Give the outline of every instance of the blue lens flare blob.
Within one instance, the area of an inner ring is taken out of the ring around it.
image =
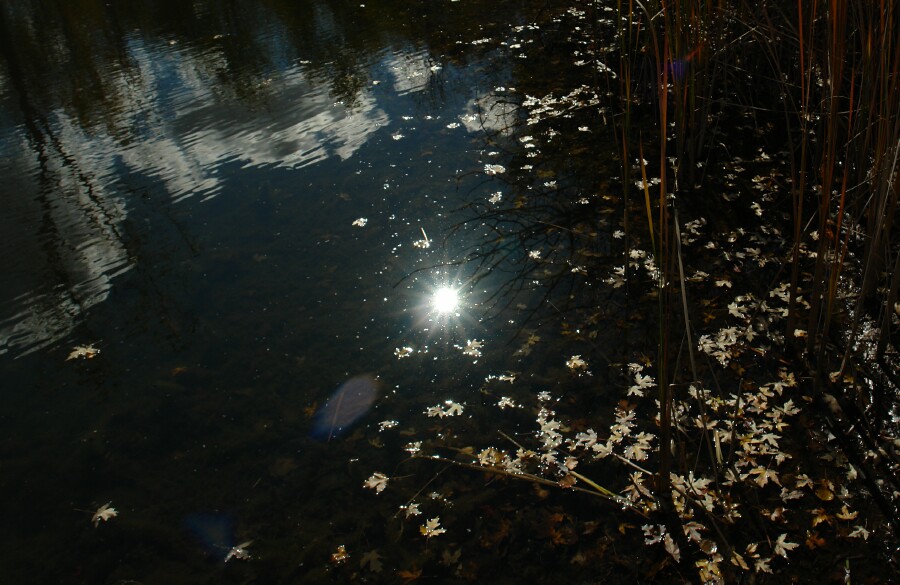
[[[368,375],[363,375],[352,378],[341,385],[332,395],[327,402],[314,416],[311,436],[318,440],[329,441],[342,435],[360,418],[367,413],[377,397],[378,385],[375,379]]]

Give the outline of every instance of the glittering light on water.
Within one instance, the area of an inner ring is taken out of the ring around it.
[[[446,314],[455,311],[459,304],[458,291],[450,287],[440,287],[435,292],[432,301],[433,308],[440,314]]]

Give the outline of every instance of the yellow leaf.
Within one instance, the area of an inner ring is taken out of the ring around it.
[[[814,516],[812,522],[812,527],[814,527],[821,523],[825,522],[831,525],[832,517],[822,508],[811,510]]]
[[[732,553],[731,563],[745,570],[749,570],[749,567],[741,555],[736,552]]]
[[[816,488],[815,493],[818,498],[823,501],[832,501],[834,498],[834,494],[831,490],[824,486],[819,486],[821,487]]]

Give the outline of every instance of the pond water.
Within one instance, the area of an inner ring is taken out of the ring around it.
[[[499,142],[515,111],[502,101],[513,81],[505,42],[512,27],[538,9],[519,2],[422,3],[414,9],[401,2],[156,2],[31,2],[0,8],[0,162],[3,244],[0,301],[0,370],[3,380],[2,497],[6,505],[0,561],[9,582],[88,583],[346,581],[364,553],[380,547],[386,520],[361,482],[382,462],[377,422],[398,419],[445,400],[475,403],[485,375],[507,371],[514,335],[526,322],[529,294],[497,294],[514,276],[470,267],[461,261],[478,253],[488,227],[449,229],[474,215],[458,211],[472,201],[504,196],[501,174],[512,155]],[[378,386],[376,401],[328,439],[310,436],[315,413],[343,383],[364,374]],[[252,540],[252,561],[222,563],[231,547]],[[434,294],[444,286],[456,292],[459,306],[445,311],[433,304]],[[119,515],[92,526],[93,511],[109,501]],[[341,545],[353,556],[345,566],[330,557]],[[391,572],[414,565],[406,559],[385,560]]]
[[[823,423],[802,364],[782,349],[788,302],[789,171],[779,113],[736,105],[728,91],[765,100],[780,95],[726,84],[714,90],[700,136],[714,145],[668,176],[692,184],[662,206],[676,214],[678,260],[656,264],[654,230],[669,229],[644,185],[660,185],[660,143],[651,63],[646,50],[619,61],[621,26],[612,7],[595,2],[330,0],[56,1],[6,3],[0,9],[0,271],[0,377],[2,384],[0,575],[14,583],[683,582],[687,574],[779,579],[814,574],[885,581],[893,544],[876,536],[891,533],[889,503],[852,457]],[[663,435],[656,389],[672,391],[672,502],[681,527],[661,515],[650,489]],[[861,374],[846,377],[847,390],[864,397],[873,385]],[[808,268],[816,257],[812,238],[799,249]],[[871,464],[887,479],[891,459]],[[740,66],[768,67],[760,55]],[[617,65],[628,70],[627,97]],[[698,61],[678,62],[679,77]]]

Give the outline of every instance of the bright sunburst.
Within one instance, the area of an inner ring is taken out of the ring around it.
[[[437,289],[432,298],[432,306],[435,311],[440,314],[446,314],[454,312],[458,306],[459,302],[458,293],[456,289],[445,286]]]

